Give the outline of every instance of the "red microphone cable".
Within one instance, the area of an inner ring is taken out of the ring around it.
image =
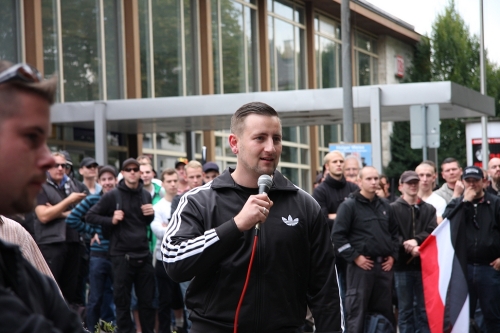
[[[235,315],[233,332],[236,333],[238,332],[238,322],[239,314],[247,288],[249,280],[255,253],[258,240],[258,237],[259,229],[255,228],[255,232],[254,241],[251,254],[250,260],[244,285],[236,310],[236,314]]]

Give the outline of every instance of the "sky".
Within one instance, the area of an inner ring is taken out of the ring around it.
[[[449,0],[365,0],[386,12],[414,26],[416,32],[430,36],[432,32],[432,25],[438,14],[443,14],[445,7],[449,4]],[[500,66],[500,44],[497,39],[500,32],[500,0],[483,0],[484,24],[484,38],[485,46],[489,60]],[[468,26],[471,33],[479,36],[480,32],[480,0],[455,0],[455,5],[458,11]]]

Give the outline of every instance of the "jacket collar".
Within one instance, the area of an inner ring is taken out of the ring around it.
[[[405,200],[401,197],[400,197],[396,199],[395,203],[404,204],[402,205],[410,206],[410,204]],[[414,205],[420,206],[425,202],[419,197],[416,204]]]
[[[135,189],[129,188],[125,183],[125,179],[121,179],[117,186],[118,189],[129,192],[141,192],[141,191],[143,187],[143,183],[142,179],[139,179],[139,184],[137,188]]]
[[[231,188],[235,189],[239,186],[234,180],[231,175],[231,174],[235,169],[229,167],[218,177],[213,180],[211,187],[216,190],[226,188]],[[280,172],[276,170],[273,175],[273,184],[270,191],[292,191],[297,192],[299,189],[291,182],[283,176]]]
[[[374,197],[371,201],[360,193],[360,191],[362,190],[358,189],[350,195],[353,198],[361,202],[368,204],[378,204],[378,203],[380,200],[378,196],[376,194]]]
[[[344,176],[339,180],[337,180],[334,178],[329,174],[328,173],[324,181],[324,182],[331,187],[336,189],[340,189],[346,186],[346,180]]]

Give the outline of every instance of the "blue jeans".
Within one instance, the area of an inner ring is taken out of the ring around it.
[[[87,327],[90,331],[94,331],[95,326],[98,322],[100,318],[108,322],[115,322],[115,309],[113,300],[112,281],[112,265],[110,260],[104,257],[90,256],[89,271],[89,278],[90,292],[87,305],[87,314],[86,323]]]
[[[470,301],[471,317],[474,317],[474,313],[476,309],[476,304],[479,299],[479,301],[484,318],[484,324],[487,333],[494,332],[500,332],[500,271],[497,271],[489,265],[477,265],[467,264],[468,274],[468,284]]]
[[[426,333],[430,332],[425,307],[421,271],[396,271],[394,272],[396,290],[398,298],[398,324],[400,333],[411,333],[415,332]],[[414,301],[416,306],[414,308]]]

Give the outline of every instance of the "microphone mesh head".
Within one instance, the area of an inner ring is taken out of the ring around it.
[[[273,180],[272,182],[272,177],[268,175],[264,174],[265,175],[261,175],[258,180],[258,185],[259,187],[262,185],[266,186],[267,189],[270,189],[272,186]]]

